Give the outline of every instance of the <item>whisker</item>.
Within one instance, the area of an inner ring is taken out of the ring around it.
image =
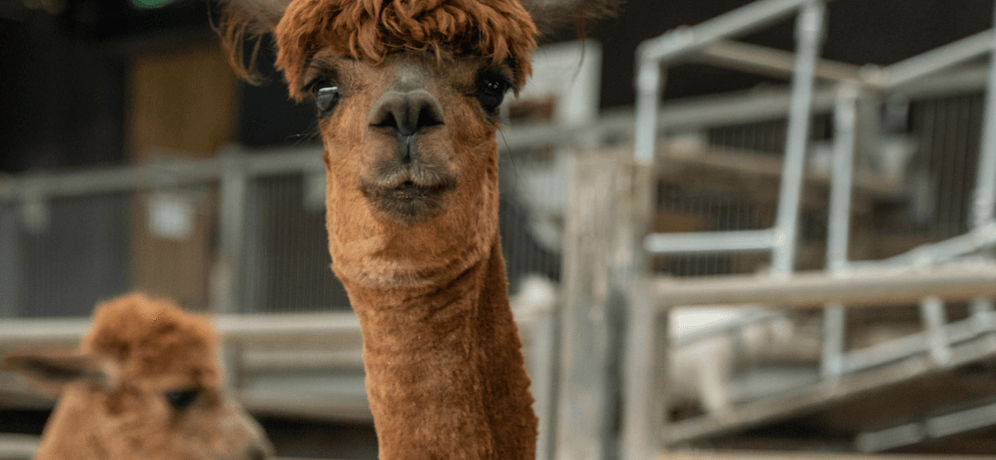
[[[320,138],[320,126],[317,120],[314,120],[308,128],[302,132],[289,137],[294,139],[293,145],[297,146],[301,144],[308,143]]]
[[[513,185],[513,187],[517,187],[519,176],[517,168],[516,162],[504,133],[500,126],[497,131],[499,135],[504,146],[504,153],[498,158],[506,157],[511,164]]]

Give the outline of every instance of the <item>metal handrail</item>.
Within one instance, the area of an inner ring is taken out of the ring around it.
[[[226,343],[242,346],[268,346],[279,345],[312,346],[316,345],[329,346],[338,344],[359,345],[359,322],[354,313],[349,312],[260,314],[221,314],[211,316],[216,328]],[[38,318],[34,319],[0,319],[0,348],[16,346],[56,346],[75,345],[90,326],[91,318]]]
[[[694,59],[750,71],[792,75],[793,88],[788,133],[776,221],[773,229],[748,231],[647,235],[642,248],[649,253],[681,253],[773,251],[773,277],[728,277],[717,280],[651,280],[631,289],[634,302],[629,319],[626,392],[627,425],[624,444],[625,458],[647,458],[660,448],[665,364],[658,361],[673,343],[666,335],[666,308],[677,305],[765,303],[780,309],[791,305],[826,306],[823,372],[825,387],[794,399],[796,403],[823,401],[830,394],[842,393],[844,387],[829,387],[842,378],[857,383],[846,388],[864,388],[868,383],[854,380],[856,371],[888,361],[892,350],[868,350],[864,353],[843,355],[844,308],[873,303],[919,302],[926,329],[919,337],[927,343],[913,350],[930,354],[925,370],[975,356],[956,344],[961,340],[992,329],[993,302],[977,300],[996,295],[996,267],[992,263],[943,267],[934,266],[996,244],[996,94],[996,61],[991,61],[990,68],[965,77],[989,87],[973,210],[972,230],[968,234],[913,251],[890,261],[856,264],[847,259],[849,216],[860,97],[866,89],[900,93],[921,88],[924,82],[955,66],[996,49],[996,34],[991,29],[886,67],[860,67],[818,58],[823,2],[761,0],[691,28],[683,27],[643,43],[638,50],[637,111],[634,157],[637,164],[652,165],[660,127],[658,105],[664,78],[663,66]],[[790,275],[794,251],[803,160],[807,141],[807,124],[812,108],[815,77],[837,83],[834,107],[836,129],[830,210],[833,222],[828,230],[827,273]],[[796,54],[724,40],[760,27],[798,11]],[[972,300],[974,316],[968,320],[947,324],[941,298]],[[732,425],[705,417],[672,429],[666,436],[675,439]],[[744,410],[750,420],[773,416],[777,408],[762,401]]]
[[[868,270],[846,276],[839,273],[816,272],[783,276],[739,276],[716,279],[643,279],[631,288],[634,300],[627,336],[627,354],[625,359],[624,424],[624,458],[649,459],[659,449],[664,438],[664,397],[662,389],[667,387],[667,354],[671,344],[666,333],[667,311],[676,306],[759,304],[781,309],[818,306],[833,302],[848,307],[878,306],[916,302],[927,296],[950,299],[962,299],[996,295],[996,263],[958,263],[944,268],[902,270],[890,269]],[[853,374],[823,382],[791,399],[790,406],[800,409],[865,390],[876,384],[875,380]],[[977,351],[987,356],[996,354],[996,348],[981,344],[950,345],[953,354],[949,361],[942,363],[931,357],[885,370],[889,379],[903,379],[977,358]],[[735,426],[739,419],[716,419],[703,417],[682,423],[682,429],[671,428],[666,435],[671,440]],[[743,408],[744,422],[755,423],[775,416],[780,409],[774,401],[756,401]],[[975,335],[996,329],[993,325],[975,330]],[[946,325],[950,328],[962,325]]]

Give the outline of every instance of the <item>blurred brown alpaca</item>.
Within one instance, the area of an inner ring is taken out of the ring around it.
[[[223,375],[217,364],[216,334],[208,318],[185,312],[168,302],[153,300],[141,294],[131,294],[100,304],[95,312],[92,328],[82,339],[77,352],[14,352],[4,357],[4,367],[23,373],[43,388],[61,392],[56,407],[44,430],[36,460],[124,460],[137,459],[160,460],[262,460],[270,457],[272,448],[259,427],[238,405],[223,393]]]

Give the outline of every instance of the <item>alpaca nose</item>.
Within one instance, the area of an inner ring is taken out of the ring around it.
[[[443,124],[443,111],[441,105],[435,96],[423,89],[402,92],[390,90],[382,96],[373,107],[370,112],[369,121],[370,126],[393,129],[403,139],[419,133],[426,128]]]

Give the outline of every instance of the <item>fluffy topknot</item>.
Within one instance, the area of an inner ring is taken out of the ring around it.
[[[212,383],[220,383],[221,375],[216,363],[213,359],[217,336],[208,317],[186,312],[166,301],[152,299],[141,293],[134,293],[103,302],[95,311],[92,329],[81,339],[81,349],[115,360],[121,365],[124,372],[134,375],[152,376],[180,369],[196,373],[200,378]]]
[[[521,85],[530,71],[530,53],[536,45],[537,29],[525,8],[517,0],[294,0],[287,8],[275,31],[278,52],[276,66],[283,72],[292,95],[296,95],[302,83],[298,81],[307,59],[321,48],[329,48],[336,54],[379,64],[390,52],[408,49],[452,53],[458,56],[478,55],[491,58],[495,62],[509,60],[516,69]]]

